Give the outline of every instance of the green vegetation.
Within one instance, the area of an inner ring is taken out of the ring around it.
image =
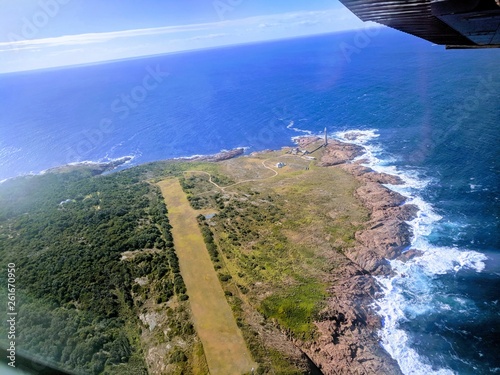
[[[198,223],[200,226],[201,232],[207,248],[207,250],[213,263],[216,270],[221,268],[219,252],[218,251],[216,243],[215,245],[213,234],[209,227],[203,214],[197,216]]]
[[[313,341],[316,337],[315,322],[329,297],[327,287],[330,273],[338,266],[329,255],[333,252],[339,254],[354,244],[354,235],[364,224],[368,218],[367,212],[352,194],[358,185],[354,178],[338,168],[317,168],[308,161],[290,159],[289,167],[282,169],[275,178],[263,165],[263,159],[269,167],[280,157],[279,151],[251,158],[230,160],[221,164],[220,170],[236,181],[247,180],[251,181],[221,190],[207,185],[208,175],[191,176],[188,184],[183,185],[185,192],[189,194],[192,207],[205,212],[217,212],[211,219],[205,219],[205,215],[198,215],[198,222],[213,263],[239,326],[255,360],[260,364],[257,372],[262,374],[281,373],[304,373],[305,364],[296,358],[290,358],[283,349],[283,342],[277,345],[270,332],[276,336],[285,331],[287,336],[306,341]]]
[[[243,286],[250,287],[259,280],[276,293],[261,302],[260,310],[266,317],[277,320],[282,327],[288,330],[298,338],[312,338],[314,334],[313,320],[325,297],[325,285],[306,268],[308,264],[317,261],[317,257],[306,248],[291,242],[282,229],[282,221],[287,220],[287,215],[282,208],[283,198],[277,195],[261,194],[246,195],[245,199],[228,198],[219,214],[213,218],[214,229],[218,234],[220,247],[230,263],[238,270],[235,276]],[[207,222],[201,221],[202,232],[207,233],[204,240],[210,244],[214,242]],[[222,271],[219,276],[222,281],[227,281],[232,277]],[[212,258],[216,269],[220,263],[218,258]],[[240,288],[240,292],[245,292],[245,288]],[[213,247],[217,251],[215,243]]]
[[[294,334],[306,340],[314,338],[311,336],[311,325],[317,318],[317,313],[319,312],[320,302],[324,300],[326,296],[324,285],[317,283],[317,284],[309,282],[303,285],[294,286],[278,294],[275,294],[263,300],[261,307],[262,313],[266,316],[277,321],[281,326],[286,327]]]
[[[192,208],[178,180],[174,178],[170,178],[158,183],[164,196],[170,211],[170,217],[173,227],[172,231],[176,248],[178,252],[182,273],[188,289],[194,324],[203,347],[206,359],[210,372],[224,374],[240,374],[249,371],[257,365],[252,359],[246,344],[227,303],[220,281],[232,279],[230,275],[220,275],[218,280],[216,271],[211,268],[212,263],[204,242],[203,236],[198,227],[197,214]]]
[[[355,243],[354,236],[367,220],[369,214],[352,195],[358,185],[355,179],[339,168],[317,168],[309,161],[290,157],[276,176],[267,168],[283,157],[279,151],[215,163],[185,162],[157,162],[106,175],[97,175],[98,171],[86,168],[11,180],[0,185],[0,260],[16,263],[19,322],[18,343],[20,348],[78,373],[93,374],[204,374],[208,373],[207,348],[195,331],[194,311],[204,306],[202,302],[214,288],[195,287],[187,290],[184,280],[194,280],[212,263],[215,270],[211,286],[221,284],[220,299],[231,306],[224,319],[232,319],[231,310],[260,374],[300,374],[308,366],[291,355],[293,344],[285,337],[308,341],[316,339],[315,321],[328,299],[327,287],[332,281],[330,274],[339,266],[334,260]],[[173,229],[169,218],[175,213],[182,219],[197,220],[209,257],[196,267],[187,267],[179,258],[189,261],[203,244],[201,237],[195,240],[193,228],[180,225]],[[177,177],[184,191],[176,192],[198,212],[169,204],[169,214],[157,182],[165,195],[172,193],[167,177]],[[215,310],[209,318],[214,324],[222,321]],[[180,239],[175,248],[172,232],[176,230]],[[6,304],[5,290],[0,290],[0,303]],[[3,325],[0,329],[0,341],[7,337]],[[0,274],[0,281],[6,283],[4,274]]]
[[[158,188],[138,178],[138,169],[102,176],[94,176],[91,170],[82,169],[76,171],[16,179],[4,183],[0,188],[0,257],[6,263],[16,263],[19,321],[18,347],[76,372],[97,374],[101,373],[134,374],[147,373],[141,341],[139,313],[153,299],[158,305],[169,301],[176,295],[179,301],[187,300],[186,289],[180,272],[178,259],[174,249],[165,205]],[[180,334],[186,337],[195,333],[191,330]],[[141,285],[134,280],[142,278],[148,281]],[[6,283],[4,273],[0,277]]]
[[[222,187],[230,185],[234,183],[234,181],[225,176],[220,174],[210,175],[198,172],[191,171],[186,173],[179,179],[182,189],[186,194],[189,202],[194,209],[215,208],[213,209],[221,208],[222,197],[214,183]],[[209,181],[210,177],[213,184]]]

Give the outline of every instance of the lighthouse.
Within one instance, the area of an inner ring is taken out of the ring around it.
[[[325,126],[324,133],[324,146],[326,147],[328,143],[328,140],[327,129]]]

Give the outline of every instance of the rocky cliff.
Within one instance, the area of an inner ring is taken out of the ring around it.
[[[354,176],[361,184],[354,193],[370,212],[370,220],[364,229],[356,233],[357,245],[343,254],[336,253],[331,255],[332,262],[341,265],[332,275],[330,282],[330,297],[327,306],[316,323],[320,336],[314,343],[295,342],[325,374],[401,374],[398,365],[385,351],[381,346],[377,335],[382,323],[373,306],[374,299],[381,291],[373,275],[388,275],[392,272],[388,260],[417,255],[410,251],[402,255],[403,251],[408,248],[412,234],[409,225],[405,223],[414,216],[417,210],[415,206],[406,204],[403,196],[387,188],[383,184],[402,184],[398,177],[374,171],[352,160],[362,154],[363,147],[331,140],[325,148],[318,165],[325,166],[338,166]],[[318,142],[318,138],[299,140],[298,145],[309,145],[313,142]]]

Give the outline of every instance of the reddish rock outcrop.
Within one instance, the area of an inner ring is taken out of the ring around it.
[[[402,374],[397,364],[380,345],[377,335],[382,323],[372,307],[376,294],[381,291],[372,275],[387,275],[392,272],[388,260],[397,258],[403,260],[420,255],[415,251],[402,252],[410,246],[411,230],[406,221],[411,220],[417,212],[417,207],[406,204],[403,196],[387,188],[384,184],[398,185],[403,183],[399,177],[377,172],[352,161],[364,151],[360,146],[330,140],[318,165],[327,166],[337,165],[358,179],[360,185],[355,194],[370,212],[370,220],[367,224],[366,228],[356,233],[357,245],[343,254],[332,254],[332,264],[342,264],[332,274],[330,293],[331,297],[316,324],[320,335],[314,343],[295,342],[305,352],[324,374]],[[313,137],[315,143],[320,141]]]
[[[359,179],[365,182],[375,182],[381,184],[385,184],[398,185],[404,182],[397,176],[392,175],[384,173],[380,173],[376,172],[369,168],[361,165],[357,163],[343,164],[342,168],[350,173]]]
[[[295,143],[301,148],[305,148],[312,144],[313,144],[321,140],[321,138],[313,136],[305,136],[307,137],[303,137],[295,138]]]
[[[316,324],[320,337],[313,343],[296,342],[325,375],[348,374],[400,374],[399,368],[395,362],[381,347],[378,341],[377,332],[381,326],[380,320],[371,307],[375,295],[380,289],[371,275],[356,264],[340,254],[333,255],[335,263],[340,263],[339,267],[334,273],[334,277],[330,283],[331,287],[329,291],[331,296],[326,307],[322,312]]]
[[[363,148],[359,146],[352,144],[345,143],[334,140],[329,140],[328,143],[324,149],[324,154],[321,158],[318,164],[320,166],[331,166],[345,163],[352,160],[363,152]]]
[[[371,211],[370,220],[366,228],[356,234],[357,246],[349,250],[346,255],[368,272],[376,275],[390,273],[390,268],[387,259],[394,259],[401,255],[402,251],[409,246],[412,233],[410,227],[406,222],[414,217],[417,211],[417,207],[413,205],[404,205],[405,199],[402,195],[390,190],[379,183],[373,182],[375,171],[355,176],[364,184],[357,189],[355,193],[364,205]],[[380,174],[379,179],[387,182],[387,176]],[[343,168],[348,170],[351,168]]]

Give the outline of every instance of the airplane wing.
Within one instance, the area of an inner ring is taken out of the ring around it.
[[[500,48],[500,0],[420,0],[398,1],[370,0],[340,0],[344,5],[363,21],[373,21],[416,36],[427,40],[435,44],[444,45],[448,48]]]

